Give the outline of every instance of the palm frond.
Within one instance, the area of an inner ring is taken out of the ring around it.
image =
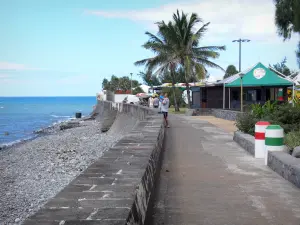
[[[193,48],[193,49],[201,51],[224,51],[226,50],[226,46],[205,46],[201,47]]]
[[[149,60],[154,59],[152,58],[149,58],[141,60],[135,62],[134,65],[137,66],[141,66],[146,64]]]
[[[204,66],[200,64],[196,64],[194,65],[195,73],[195,74],[198,80],[202,80],[205,79],[206,75],[206,71],[207,72]]]
[[[194,58],[194,59],[197,63],[202,65],[205,66],[212,68],[220,69],[225,72],[225,70],[220,66],[215,63],[208,60],[204,58],[198,57],[200,58]]]
[[[189,44],[190,45],[194,47],[198,46],[199,42],[207,31],[208,28],[207,28],[210,23],[211,22],[209,22],[205,24],[200,28],[196,31],[193,38]]]
[[[197,50],[193,50],[193,57],[200,58],[204,58],[206,59],[211,58],[215,59],[219,57],[221,55],[218,52],[209,50],[203,50],[201,51]]]
[[[145,34],[149,36],[149,41],[152,42],[162,43],[163,45],[163,42],[160,38],[153,34],[149,32],[145,32]]]

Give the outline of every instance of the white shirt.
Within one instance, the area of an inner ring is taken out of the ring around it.
[[[168,112],[169,108],[169,99],[168,98],[164,98],[164,99],[161,106],[161,111],[164,112]]]

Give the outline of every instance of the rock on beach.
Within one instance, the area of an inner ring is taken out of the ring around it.
[[[48,128],[48,134],[27,142],[0,151],[0,224],[20,224],[28,217],[34,213],[47,202],[50,198],[54,196],[72,180],[91,164],[101,156],[103,151],[107,150],[110,147],[122,137],[121,133],[114,134],[112,133],[102,133],[100,123],[94,120],[82,120],[75,125],[66,129],[60,129],[58,124],[55,128]]]

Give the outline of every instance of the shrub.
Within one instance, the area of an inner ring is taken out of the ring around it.
[[[251,107],[251,114],[255,117],[259,119],[263,118],[264,117],[273,113],[277,108],[277,102],[270,103],[272,102],[268,101],[263,105],[259,104],[252,104]]]
[[[298,147],[296,146],[300,146],[300,131],[293,131],[289,133],[285,136],[285,143],[288,147],[293,148]]]
[[[253,135],[254,135],[255,129],[255,125],[258,120],[259,120],[250,113],[242,113],[244,114],[239,114],[236,119],[236,123],[235,124],[239,131]]]
[[[278,124],[283,128],[285,133],[287,133],[300,130],[300,105],[295,104],[295,107],[287,103],[278,105],[277,102],[272,103],[269,101],[264,104],[265,105],[255,104],[251,105],[251,111],[237,117],[236,124],[237,128],[241,131],[253,135],[255,130],[255,123],[260,120],[268,121],[272,124]]]
[[[292,131],[296,131],[300,130],[300,108],[296,107],[294,107],[290,104],[282,104],[284,105],[279,105],[276,110],[272,113],[266,116],[264,119],[267,120],[273,124],[277,124],[281,126],[284,130],[286,134]]]

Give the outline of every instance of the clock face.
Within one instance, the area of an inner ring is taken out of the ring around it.
[[[266,73],[266,71],[262,68],[258,68],[254,70],[253,73],[253,74],[256,79],[260,79],[264,77]]]

